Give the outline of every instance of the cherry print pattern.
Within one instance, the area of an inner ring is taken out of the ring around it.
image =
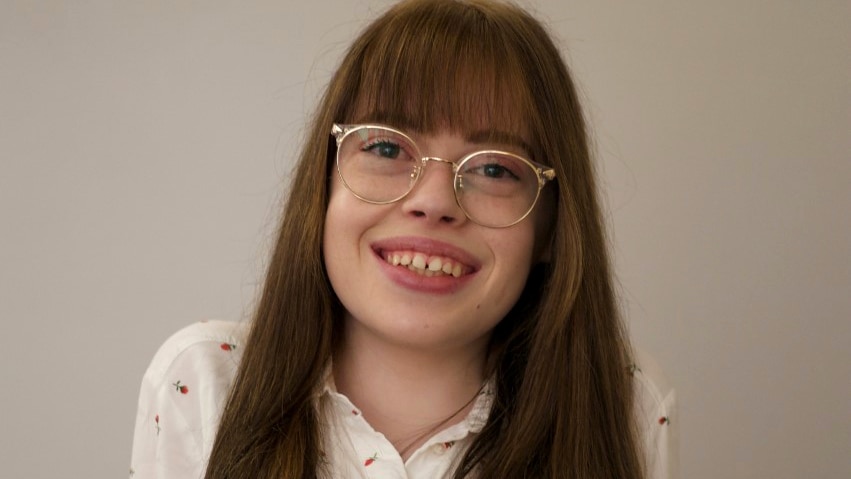
[[[180,424],[175,425],[173,418],[185,413],[185,409],[197,407],[197,401],[190,401],[189,392],[196,398],[200,393],[202,401],[212,398],[220,399],[227,392],[216,387],[211,388],[206,376],[199,376],[195,364],[185,364],[172,357],[159,359],[173,370],[170,377],[159,376],[156,387],[173,397],[168,399],[153,391],[147,391],[148,396],[161,398],[167,402],[149,404],[147,410],[155,413],[153,418],[148,414],[137,416],[145,422],[136,423],[137,430],[144,430],[144,437],[134,445],[134,462],[130,470],[130,477],[152,477],[148,468],[161,466],[183,468],[183,464],[171,464],[156,453],[158,448],[173,447],[176,441],[185,443],[182,447],[187,451],[194,451],[204,426],[189,423],[189,429]],[[241,343],[234,340],[233,327],[221,322],[210,321],[204,328],[189,336],[192,348],[202,345],[206,354],[204,359],[217,367],[203,370],[215,373],[217,382],[222,371],[220,366],[227,365],[227,375],[236,370],[230,366],[238,363]],[[667,447],[668,430],[673,420],[669,414],[670,409],[656,399],[656,413],[649,413],[643,424],[651,427],[648,435],[654,442],[650,446],[660,450]],[[470,436],[461,439],[439,442],[423,456],[424,462],[416,467],[426,466],[430,470],[445,462],[454,460],[466,449]],[[396,456],[385,458],[375,449],[374,455],[368,455],[369,449],[357,451],[353,449],[344,451],[343,457],[361,458],[363,475],[373,475],[379,472],[373,465],[381,458],[382,463],[375,467],[380,469],[385,466],[384,462],[394,463]],[[351,421],[340,421],[346,433],[358,439],[369,426],[359,418]],[[639,392],[646,392],[646,388],[640,388],[647,381],[641,367],[636,362],[622,365],[626,373],[638,378]],[[349,402],[337,402],[346,405],[343,409],[334,408],[334,414],[347,417],[362,416],[361,412]],[[332,470],[340,465],[325,451],[319,451],[321,461]],[[201,477],[195,464],[187,466],[192,470],[180,469],[179,477]],[[493,396],[493,388],[485,387],[479,392],[486,405],[490,404],[488,396]],[[487,417],[487,405],[484,412],[480,411],[473,415],[476,423]],[[173,393],[188,397],[174,401]],[[445,477],[441,475],[427,474],[420,477]],[[221,328],[227,328],[214,335],[209,332],[216,331]],[[357,467],[358,459],[354,459],[355,463],[345,465]],[[669,477],[650,474],[654,478]],[[182,380],[168,382],[179,376]],[[173,388],[174,392],[169,393],[166,388]],[[154,462],[145,460],[156,457]],[[159,365],[158,370],[167,369]],[[161,415],[164,419],[164,426],[160,419]],[[211,418],[207,423],[215,424]]]
[[[173,386],[177,389],[175,390],[179,392],[182,394],[188,394],[189,390],[188,386],[181,384],[180,380],[176,381],[178,382],[173,383]]]

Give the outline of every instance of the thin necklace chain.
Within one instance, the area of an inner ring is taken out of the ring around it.
[[[416,445],[420,444],[423,439],[429,437],[449,422],[459,414],[471,405],[484,389],[485,385],[483,384],[471,398],[458,409],[449,416],[439,422],[424,432],[417,435],[412,439],[401,449],[399,451],[400,456],[404,458],[409,451]]]

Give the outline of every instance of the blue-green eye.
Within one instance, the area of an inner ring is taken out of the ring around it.
[[[464,167],[464,173],[475,175],[483,179],[494,180],[519,180],[520,178],[516,172],[509,166],[503,165],[499,163],[480,163],[472,162]]]
[[[489,178],[503,178],[507,177],[512,178],[518,178],[509,169],[501,165],[497,164],[487,164],[481,166],[481,174]]]
[[[367,151],[384,158],[393,159],[398,159],[401,149],[400,145],[386,140],[381,140],[374,143],[366,145],[363,149],[363,151]]]

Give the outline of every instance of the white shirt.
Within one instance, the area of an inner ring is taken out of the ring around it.
[[[203,478],[218,426],[219,418],[237,369],[248,328],[247,324],[221,321],[208,321],[194,324],[176,333],[164,343],[154,357],[143,379],[137,412],[130,475],[134,479],[184,479]],[[374,430],[347,397],[337,392],[330,375],[321,394],[325,447],[333,478],[433,479],[450,477],[467,448],[486,422],[492,401],[492,390],[486,385],[475,401],[471,411],[464,420],[437,433],[419,448],[404,462],[392,444],[380,433]],[[658,379],[658,370],[652,362],[643,359],[633,368],[636,385],[637,408],[648,470],[648,479],[671,479],[675,477],[675,440],[672,427],[675,398],[673,390]]]

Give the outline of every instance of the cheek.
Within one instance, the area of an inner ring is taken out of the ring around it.
[[[547,201],[539,202],[539,203],[528,218],[531,232],[527,233],[532,237],[528,240],[530,250],[531,264],[550,262],[552,242],[557,220],[551,202]]]
[[[512,263],[520,271],[528,270],[535,259],[539,240],[543,236],[539,234],[543,222],[536,216],[529,218],[521,223],[505,230],[494,230],[495,235],[500,235],[493,240],[499,251],[495,251],[496,257],[502,256]]]
[[[502,301],[497,300],[506,311],[511,308],[519,297],[527,281],[529,272],[535,259],[535,230],[533,222],[523,225],[517,225],[518,229],[501,231],[496,230],[497,236],[491,240],[495,262],[495,268],[493,282],[494,290]]]
[[[326,271],[335,287],[352,278],[357,276],[359,262],[363,260],[362,256],[367,254],[367,249],[363,243],[365,235],[377,221],[377,217],[382,210],[359,200],[337,181],[332,181],[328,205],[325,218],[323,242],[323,253]]]
[[[351,233],[358,224],[358,216],[360,203],[341,183],[339,179],[335,174],[329,182],[329,199],[325,219],[325,225],[324,243],[327,248],[331,244],[340,242],[340,235],[347,233]]]
[[[332,283],[336,283],[345,276],[342,270],[346,263],[344,260],[347,255],[345,251],[345,233],[352,230],[348,222],[350,216],[345,214],[347,208],[345,195],[336,181],[331,181],[330,195],[325,217],[323,241],[323,253],[326,270]]]

